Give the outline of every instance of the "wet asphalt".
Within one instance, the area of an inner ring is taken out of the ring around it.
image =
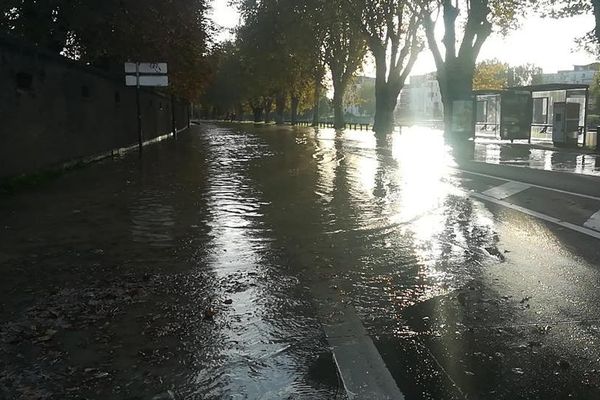
[[[362,359],[363,346],[335,349],[331,326],[353,314],[403,396],[408,399],[600,399],[599,239],[506,206],[514,205],[581,227],[600,207],[600,200],[531,186],[503,199],[504,205],[477,197],[513,179],[546,185],[549,177],[523,177],[507,168],[496,175],[488,164],[485,176],[473,174],[454,162],[440,132],[408,128],[379,143],[369,132],[321,129],[202,123],[177,138],[146,147],[141,158],[133,153],[86,167],[0,197],[0,399],[346,399],[349,372],[360,376],[360,370],[339,373],[347,363]],[[550,180],[573,191],[570,174],[555,174]],[[579,172],[568,163],[559,162],[561,171]],[[479,147],[475,157],[495,159]],[[595,186],[594,177],[579,186]]]

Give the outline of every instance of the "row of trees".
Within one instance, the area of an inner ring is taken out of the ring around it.
[[[412,0],[238,0],[243,22],[238,30],[236,40],[222,46],[219,50],[217,79],[202,101],[221,113],[234,109],[240,115],[246,105],[252,109],[256,120],[270,120],[271,107],[275,104],[275,120],[282,123],[284,110],[290,110],[293,123],[299,110],[312,108],[316,117],[326,71],[329,71],[334,93],[333,102],[336,128],[344,125],[343,100],[347,87],[361,67],[367,53],[371,54],[375,62],[376,78],[375,91],[376,103],[374,131],[382,136],[393,129],[393,115],[399,94],[420,53],[427,47],[434,57],[445,113],[445,123],[449,127],[455,101],[470,99],[476,72],[477,60],[483,45],[494,31],[507,32],[518,25],[520,16],[531,10],[554,17],[594,11],[600,13],[599,0]],[[537,72],[533,66],[524,66],[522,71],[508,70],[500,79],[509,83],[519,83],[518,78]]]
[[[473,80],[473,90],[490,89],[502,89],[507,87],[522,86],[542,83],[538,80],[543,71],[541,68],[533,64],[527,64],[511,67],[508,63],[502,62],[496,59],[487,60],[477,63]]]
[[[89,65],[121,72],[124,61],[167,61],[169,65],[173,93],[193,101],[199,97],[208,81],[210,72],[206,58],[209,48],[211,29],[206,16],[209,8],[207,0],[72,0],[3,0],[0,4],[0,35],[15,37]]]
[[[296,121],[299,113],[312,110],[315,121],[324,96],[324,81],[328,70],[334,92],[333,103],[336,127],[344,127],[344,99],[348,86],[361,67],[368,52],[375,61],[375,131],[382,135],[393,129],[393,114],[399,94],[419,54],[427,47],[434,57],[446,116],[446,124],[450,122],[455,101],[469,98],[476,75],[476,62],[483,45],[493,31],[506,32],[518,25],[518,17],[530,10],[552,17],[594,12],[600,24],[600,0],[248,0],[229,0],[240,9],[243,23],[237,30],[236,41],[211,47],[211,29],[206,19],[209,0],[28,0],[4,0],[0,5],[0,34],[21,38],[89,65],[120,70],[124,61],[147,60],[166,61],[170,64],[172,91],[179,96],[211,106],[215,114],[240,114],[250,108],[256,120],[283,122],[285,111]],[[583,39],[589,47],[597,47],[600,42],[600,28]],[[521,72],[514,71],[506,77],[508,82]]]

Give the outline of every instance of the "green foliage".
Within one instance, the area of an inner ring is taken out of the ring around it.
[[[600,0],[529,0],[537,12],[544,17],[559,18],[563,18],[578,15],[594,14],[596,22],[594,29],[582,37],[577,39],[577,44],[582,48],[595,55],[600,55]]]
[[[394,86],[402,87],[406,78],[410,72],[418,55],[423,49],[423,39],[421,29],[422,16],[408,0],[345,0],[348,14],[352,16],[354,25],[363,32],[368,46],[375,59],[378,70],[384,79],[384,83],[389,83]]]
[[[217,114],[223,114],[234,111],[239,112],[240,107],[246,86],[244,83],[244,76],[238,46],[233,42],[225,42],[213,48],[211,53],[208,58],[209,64],[214,73],[201,99],[201,103],[206,106],[214,107]]]
[[[593,0],[530,0],[531,4],[538,13],[545,17],[558,18],[570,17],[571,16],[589,13],[593,11]]]
[[[359,84],[355,82],[349,86],[345,100],[347,104],[353,104],[357,105],[361,114],[374,116],[376,106],[375,101],[375,82],[371,80],[367,80]]]
[[[246,102],[256,104],[262,99],[271,100],[278,96],[285,94],[298,101],[301,109],[312,106],[315,88],[314,83],[316,72],[321,64],[320,46],[317,22],[314,17],[316,4],[309,0],[296,1],[292,0],[267,0],[259,1],[243,0],[238,3],[244,23],[238,28],[237,37],[241,67],[243,71],[245,90],[244,97]]]
[[[424,25],[428,43],[437,67],[437,75],[444,107],[444,117],[446,129],[451,129],[453,105],[456,100],[464,100],[470,98],[473,90],[484,86],[501,87],[508,85],[501,73],[503,67],[496,65],[485,65],[477,74],[476,63],[483,46],[491,34],[496,31],[504,34],[518,26],[520,16],[524,15],[530,5],[527,1],[509,0],[420,0],[419,4],[424,16]],[[438,41],[436,31],[438,23],[443,24],[444,36],[441,45]]]
[[[591,114],[589,115],[588,116],[588,127],[596,127],[600,126],[600,115],[596,114]]]
[[[473,89],[476,90],[493,89],[491,90],[503,89],[508,86],[508,73],[509,67],[507,63],[502,63],[495,59],[481,62],[477,64],[473,80]]]
[[[520,20],[526,13],[529,8],[526,3],[521,0],[489,0],[489,15],[488,19],[492,23],[493,29],[505,35],[510,31],[518,28],[520,24]]]
[[[479,62],[476,67],[473,82],[473,90],[498,89],[502,89],[515,86],[524,86],[533,84],[533,77],[542,73],[542,69],[532,64],[526,64],[514,67],[510,67],[507,63],[503,63],[496,59]]]
[[[325,0],[321,8],[322,10],[323,46],[323,51],[324,59],[333,74],[334,86],[346,86],[362,65],[363,60],[367,50],[367,46],[364,37],[360,31],[356,28],[345,4],[345,0]]]
[[[590,105],[589,110],[594,114],[600,114],[600,72],[595,77],[593,82],[590,86]]]
[[[418,57],[424,47],[424,42],[422,34],[422,23],[423,15],[415,6],[414,2],[406,0],[345,0],[348,14],[353,16],[356,27],[362,31],[370,51],[375,60],[376,74],[376,84],[375,88],[376,104],[374,131],[380,134],[388,134],[393,130],[394,122],[394,112],[400,92]]]
[[[542,68],[530,63],[520,65],[518,66],[509,68],[508,73],[508,86],[523,86],[535,84],[540,82],[536,82],[536,77],[539,77],[543,72]]]

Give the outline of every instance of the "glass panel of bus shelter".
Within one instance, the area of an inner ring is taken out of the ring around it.
[[[566,91],[566,102],[573,103],[579,103],[580,105],[579,126],[582,127],[585,125],[585,112],[587,104],[586,103],[586,93],[585,89],[573,89]]]
[[[534,104],[540,99],[547,98],[547,121],[545,124],[532,121],[532,139],[551,141],[552,139],[552,122],[554,118],[554,104],[560,102],[566,102],[566,90],[555,90],[553,91],[534,91],[532,94]]]
[[[476,95],[476,134],[483,136],[488,136],[492,135],[496,136],[499,130],[500,118],[500,95],[494,94],[487,95]]]
[[[502,94],[501,102],[502,106],[501,115],[501,138],[513,140],[529,139],[531,132],[532,110],[532,100],[531,93],[526,91],[510,91]]]

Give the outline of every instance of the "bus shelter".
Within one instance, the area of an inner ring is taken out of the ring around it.
[[[482,137],[499,138],[505,140],[509,140],[530,139],[531,123],[532,119],[531,110],[532,108],[530,92],[510,89],[503,90],[482,90],[474,92],[475,135]]]
[[[582,137],[584,146],[588,143],[587,139],[587,112],[589,101],[589,86],[581,84],[544,84],[516,87],[500,90],[480,90],[474,92],[475,132],[477,136],[511,140],[527,139],[530,143],[532,139],[550,141],[559,146],[567,146],[574,147],[578,146]]]
[[[589,85],[581,84],[566,84],[556,83],[516,87],[510,89],[531,92],[532,105],[531,138],[539,140],[551,140],[557,145],[562,145],[574,147],[578,145],[582,136],[584,146],[587,142],[587,113],[589,102]]]

